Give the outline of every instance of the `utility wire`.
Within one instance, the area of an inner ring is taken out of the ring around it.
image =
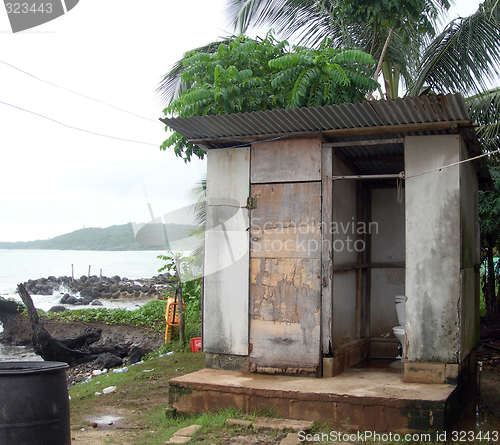
[[[63,126],[71,129],[80,131],[102,137],[129,142],[152,146],[159,147],[159,145],[146,142],[117,137],[103,134],[73,126],[66,124],[44,115],[8,103],[0,101],[0,103],[17,109],[46,119]]]
[[[401,172],[400,175],[403,179],[408,179],[434,172],[454,166],[473,161],[480,158],[500,153],[500,149],[497,149],[497,150],[489,152],[484,153],[480,155],[470,158],[465,159],[460,161],[430,170],[412,175],[408,176],[405,175],[404,172]]]
[[[42,79],[7,62],[0,60],[0,63],[8,66],[41,82],[93,101],[145,120],[157,123],[161,121],[145,117],[126,110],[91,97],[82,94]],[[64,126],[81,131],[87,132],[96,135],[116,139],[150,145],[155,145],[138,141],[133,141],[126,139],[105,135],[82,129],[65,124],[43,115],[0,101],[0,103],[34,114],[47,119]],[[252,143],[253,142],[239,139],[232,139],[230,138],[194,132],[190,130],[191,133],[197,134],[200,136],[236,142],[240,142],[240,144],[229,147],[223,147],[226,148],[238,148]],[[283,136],[279,137],[256,142],[268,142],[283,138]],[[169,125],[173,129],[183,130],[183,128]]]
[[[0,63],[2,63],[39,81],[52,86],[63,90],[79,96],[96,102],[134,116],[139,118],[153,122],[158,123],[158,121],[150,118],[139,115],[121,108],[107,103],[97,99],[87,96],[64,87],[58,85],[47,81],[40,78],[11,64],[4,61],[0,60]]]

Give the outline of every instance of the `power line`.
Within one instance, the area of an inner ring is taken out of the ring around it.
[[[107,103],[97,99],[87,96],[64,87],[58,85],[42,79],[7,62],[0,60],[0,63],[2,63],[39,81],[49,85],[63,90],[79,96],[96,102],[134,116],[139,118],[153,122],[158,123],[158,120],[156,120],[146,117],[137,114]]]
[[[41,82],[93,101],[145,120],[157,123],[161,121],[145,117],[99,100],[82,94],[42,79],[7,62],[0,60],[0,62]],[[158,145],[148,143],[115,137],[94,132],[65,124],[43,115],[0,101],[0,103],[16,108],[29,113],[37,115],[69,128],[104,137],[143,144],[156,146]],[[224,148],[236,148],[248,145],[253,142],[239,139],[234,139],[201,133],[193,132],[191,129],[191,132],[202,136],[237,142],[241,142],[241,144]],[[279,137],[257,142],[265,142],[272,141],[283,138],[283,136]],[[177,128],[182,131],[182,128],[169,125],[174,130]]]
[[[159,147],[159,145],[140,141],[123,138],[107,135],[76,127],[66,124],[44,115],[8,103],[0,101],[0,103],[17,109],[26,112],[43,118],[63,126],[71,129],[80,131],[102,137],[129,142],[152,146]]]

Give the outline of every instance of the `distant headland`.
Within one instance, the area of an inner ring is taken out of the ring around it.
[[[129,223],[120,225],[115,225],[105,228],[84,228],[49,239],[23,242],[0,242],[0,249],[31,249],[54,250],[123,251],[138,250],[193,250],[199,243],[199,239],[190,235],[194,228],[192,225],[152,223],[140,225]]]

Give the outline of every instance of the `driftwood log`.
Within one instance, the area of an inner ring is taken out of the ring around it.
[[[21,298],[27,309],[29,322],[31,329],[31,337],[33,348],[35,353],[47,361],[58,361],[65,362],[71,367],[94,360],[101,354],[106,353],[111,353],[122,358],[129,354],[128,346],[115,344],[98,347],[90,346],[101,338],[102,330],[88,327],[79,336],[64,340],[58,340],[51,336],[40,321],[31,297],[22,284],[19,284],[17,290]]]

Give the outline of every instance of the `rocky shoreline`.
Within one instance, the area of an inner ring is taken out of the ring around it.
[[[53,295],[57,293],[63,294],[60,301],[61,305],[102,305],[102,300],[122,300],[156,298],[163,296],[163,290],[169,287],[175,280],[170,274],[166,273],[146,279],[131,280],[127,278],[116,275],[112,277],[99,276],[82,276],[77,279],[66,276],[31,279],[23,283],[27,291],[32,295]],[[53,308],[53,310],[62,310],[66,309],[62,306]]]

